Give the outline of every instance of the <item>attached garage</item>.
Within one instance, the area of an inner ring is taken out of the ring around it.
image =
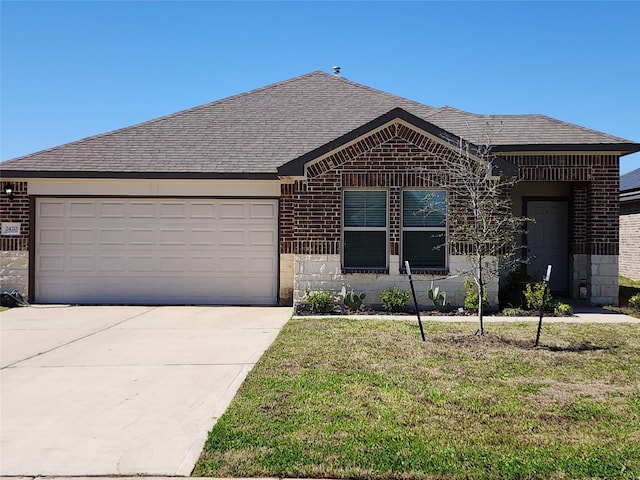
[[[33,259],[34,300],[41,303],[61,302],[80,304],[276,304],[278,291],[278,201],[274,199],[194,198],[39,198],[35,198],[35,251]]]

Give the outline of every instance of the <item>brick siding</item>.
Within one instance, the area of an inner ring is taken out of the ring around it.
[[[0,194],[1,195],[0,208],[0,221],[5,222],[14,222],[21,223],[21,234],[16,236],[4,236],[0,237],[0,251],[28,251],[29,247],[30,217],[30,205],[27,187],[27,182],[16,182],[4,179],[1,183],[3,188],[6,182],[13,183],[14,191],[14,198],[9,200],[3,190]]]
[[[502,157],[519,166],[522,181],[572,182],[572,222],[571,231],[572,243],[572,254],[618,255],[619,249],[618,219],[619,213],[619,157],[615,155],[507,155]]]
[[[389,189],[389,238],[391,255],[398,255],[400,242],[400,198],[402,189],[411,187],[426,188],[439,187],[446,174],[441,157],[447,154],[447,148],[401,124],[393,124],[307,167],[307,179],[282,186],[281,215],[281,254],[340,254],[341,224],[341,197],[343,189],[353,187],[380,187]],[[572,186],[571,207],[571,254],[618,255],[619,250],[618,217],[618,194],[619,190],[618,157],[614,155],[514,155],[502,156],[519,167],[522,181],[559,182],[570,182]],[[463,253],[464,246],[456,246],[454,253]],[[450,205],[456,205],[455,199],[450,199]]]
[[[640,280],[640,201],[622,203],[620,207],[620,247],[619,270],[621,275],[634,280]]]
[[[444,163],[425,149],[428,148],[439,151],[443,149],[439,144],[399,124],[389,126],[330,156],[307,167],[307,181],[298,180],[293,184],[282,185],[281,212],[282,225],[281,232],[281,253],[306,254],[340,254],[342,193],[345,188],[386,188],[389,192],[389,229],[390,255],[398,255],[400,242],[400,224],[401,192],[403,188],[440,188],[444,172]]]

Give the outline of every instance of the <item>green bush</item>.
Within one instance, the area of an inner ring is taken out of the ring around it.
[[[334,301],[333,297],[330,292],[326,291],[311,291],[307,289],[305,293],[305,299],[309,304],[311,308],[314,313],[324,313],[328,311],[333,305]]]
[[[546,288],[546,294],[545,291],[545,282],[538,282],[531,284],[527,284],[525,288],[524,293],[527,305],[527,308],[537,310],[543,307],[543,301],[547,309],[552,309],[552,297],[550,289]]]
[[[554,314],[557,316],[571,316],[573,315],[573,311],[572,307],[568,304],[560,302],[558,302],[555,306],[554,310]]]
[[[384,311],[395,312],[404,312],[411,295],[411,291],[402,291],[394,287],[390,287],[379,294],[383,307]]]
[[[478,311],[479,298],[479,294],[473,281],[466,277],[464,282],[466,293],[464,301],[464,306],[465,310],[474,311]],[[483,309],[490,306],[488,299],[488,293],[485,287],[483,297]]]
[[[640,311],[640,293],[633,295],[629,300],[629,307],[635,310]]]

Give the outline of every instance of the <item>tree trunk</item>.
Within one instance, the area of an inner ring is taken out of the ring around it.
[[[482,257],[480,254],[478,260],[478,265],[477,276],[479,297],[478,302],[478,316],[479,326],[476,335],[483,335],[484,331],[483,318],[483,305],[484,287],[483,274]]]

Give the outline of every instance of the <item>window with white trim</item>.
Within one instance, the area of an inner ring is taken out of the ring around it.
[[[403,190],[402,195],[402,244],[401,248],[402,258],[401,266],[408,260],[412,269],[423,270],[444,270],[447,266],[446,231],[447,233],[446,218],[447,209],[446,200],[446,191],[438,190]]]
[[[343,269],[373,269],[378,270],[387,268],[388,248],[388,235],[387,190],[345,190],[343,194]]]

